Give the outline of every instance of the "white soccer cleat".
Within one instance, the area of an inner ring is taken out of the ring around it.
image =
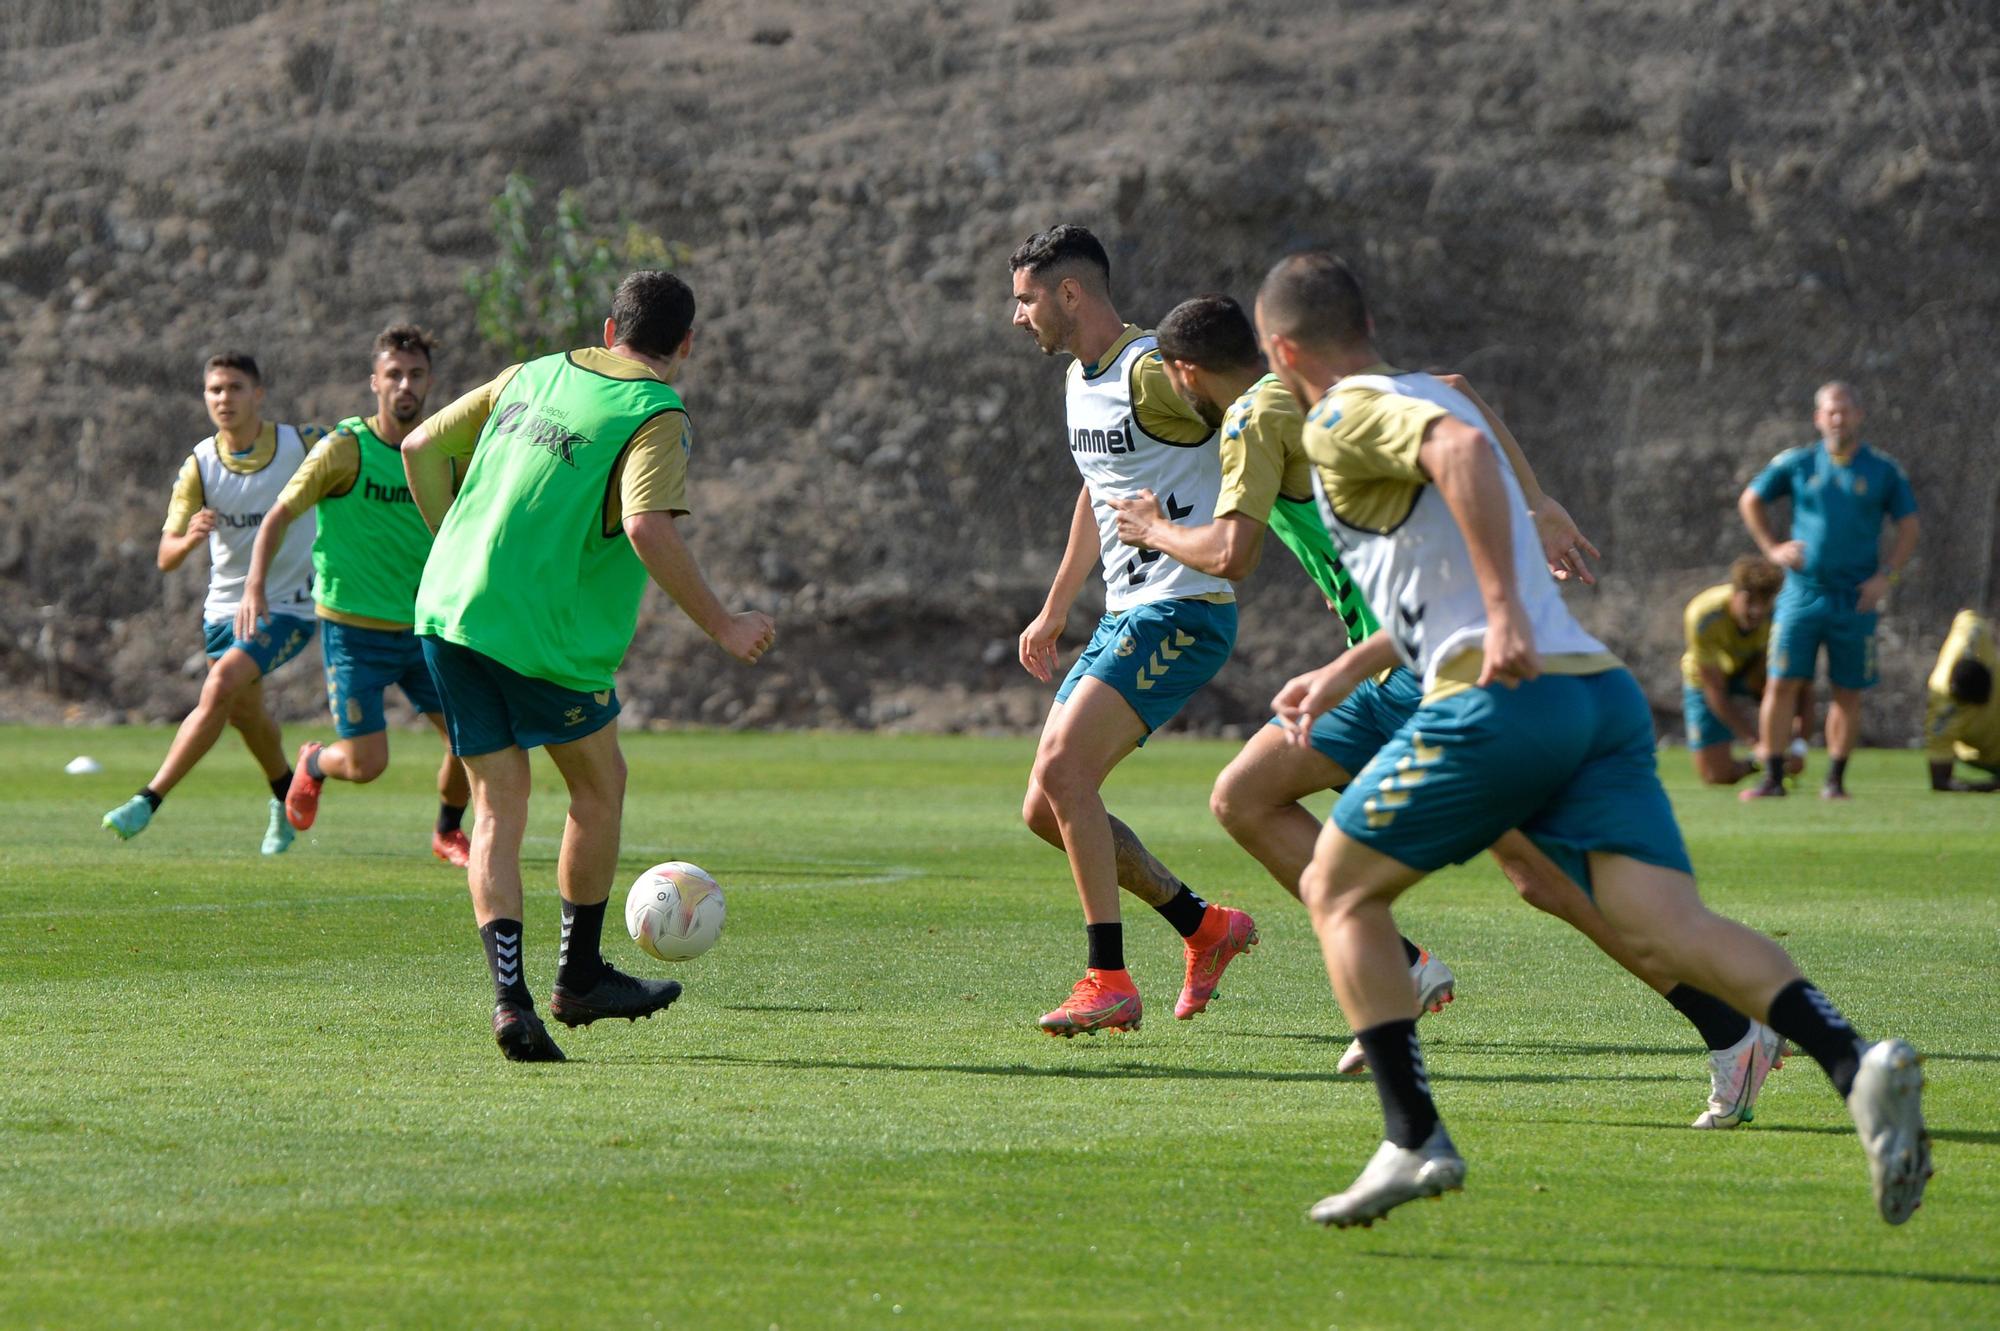
[[[1696,1129],[1726,1129],[1754,1120],[1754,1104],[1768,1074],[1776,1065],[1782,1041],[1776,1033],[1761,1023],[1752,1021],[1743,1038],[1728,1049],[1709,1051],[1711,1092],[1706,1110],[1691,1124]]]
[[[1411,968],[1412,979],[1418,994],[1418,1015],[1439,1012],[1454,999],[1455,975],[1448,966],[1426,950],[1419,948],[1419,959]],[[1358,1075],[1367,1070],[1366,1055],[1357,1037],[1337,1061],[1336,1070],[1340,1075]]]
[[[1884,1220],[1891,1225],[1905,1223],[1921,1204],[1924,1189],[1933,1172],[1930,1142],[1922,1117],[1921,1094],[1924,1083],[1920,1057],[1909,1043],[1895,1039],[1875,1043],[1866,1050],[1846,1101],[1868,1157],[1876,1204]]]
[[[1435,1198],[1447,1191],[1461,1191],[1467,1167],[1440,1122],[1422,1145],[1413,1150],[1384,1141],[1353,1184],[1343,1192],[1326,1197],[1312,1207],[1309,1218],[1320,1224],[1343,1228],[1358,1225],[1367,1227],[1398,1205],[1420,1198]]]
[[[1410,970],[1417,989],[1419,1013],[1438,1013],[1454,999],[1455,975],[1447,965],[1426,950],[1419,949],[1419,960]]]

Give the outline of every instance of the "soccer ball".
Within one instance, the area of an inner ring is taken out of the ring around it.
[[[630,936],[645,953],[664,961],[685,961],[705,953],[717,942],[725,920],[725,902],[721,888],[709,874],[693,864],[676,861],[657,865],[643,873],[630,888],[625,908],[625,919]]]

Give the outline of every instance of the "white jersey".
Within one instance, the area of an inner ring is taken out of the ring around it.
[[[1313,480],[1321,516],[1341,553],[1342,563],[1364,592],[1369,607],[1392,638],[1400,658],[1421,676],[1427,693],[1436,683],[1439,669],[1466,650],[1482,648],[1488,620],[1464,535],[1435,484],[1418,487],[1408,512],[1385,532],[1344,522],[1330,497],[1316,456]],[[1603,644],[1586,632],[1570,613],[1542,557],[1541,543],[1519,482],[1503,451],[1494,443],[1477,408],[1460,393],[1428,374],[1354,375],[1338,382],[1310,415],[1330,425],[1340,416],[1335,397],[1344,390],[1373,390],[1429,401],[1482,432],[1495,455],[1510,517],[1515,582],[1538,652],[1544,656],[1606,653]]]
[[[213,435],[197,444],[193,452],[203,492],[202,505],[216,513],[216,526],[209,536],[210,582],[203,610],[204,621],[232,619],[240,605],[256,536],[262,522],[308,454],[299,431],[291,425],[280,424],[275,427],[276,447],[270,462],[256,472],[240,473],[225,466],[219,456]],[[310,510],[293,521],[266,574],[266,598],[271,613],[308,617],[314,615],[312,548],[316,533],[315,515]]]
[[[1165,442],[1146,433],[1135,417],[1130,380],[1135,363],[1157,345],[1151,334],[1134,338],[1096,374],[1086,378],[1081,361],[1070,366],[1066,391],[1068,441],[1072,456],[1088,489],[1098,528],[1107,610],[1114,613],[1151,602],[1233,592],[1228,580],[1192,570],[1160,552],[1136,549],[1117,540],[1115,513],[1106,500],[1129,498],[1149,488],[1173,523],[1202,527],[1212,522],[1221,482],[1218,436],[1212,430],[1202,442],[1187,445]]]

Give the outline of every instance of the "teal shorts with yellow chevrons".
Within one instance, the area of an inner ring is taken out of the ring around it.
[[[1237,626],[1237,608],[1234,602],[1214,602],[1193,598],[1178,598],[1148,603],[1104,615],[1089,642],[1057,691],[1056,701],[1065,703],[1084,676],[1097,678],[1113,687],[1138,715],[1149,734],[1170,720],[1225,664],[1233,647]]]
[[[1670,802],[1658,778],[1650,707],[1631,673],[1621,668],[1585,675],[1544,675],[1515,687],[1466,688],[1423,704],[1351,783],[1334,808],[1335,822],[1347,836],[1424,873],[1479,855],[1510,829],[1520,828],[1582,888],[1590,889],[1589,852],[1614,854],[1683,872],[1692,870]]]

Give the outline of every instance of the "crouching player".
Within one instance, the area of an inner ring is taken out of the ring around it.
[[[1994,700],[1994,673],[2000,669],[2000,654],[1993,622],[1968,609],[1957,614],[1929,681],[1925,733],[1931,790],[1986,793],[2000,790],[2000,703]],[[1954,764],[1960,762],[1984,771],[1988,779],[1969,782],[1954,777]]]
[[[443,709],[414,631],[415,593],[433,540],[406,482],[399,445],[420,420],[431,379],[431,340],[420,328],[398,323],[375,338],[369,382],[378,410],[371,418],[349,417],[317,445],[268,513],[256,540],[237,627],[240,634],[266,612],[265,582],[273,559],[294,520],[316,510],[317,532],[312,544],[313,596],[320,621],[329,702],[339,739],[329,747],[309,741],[300,748],[285,806],[286,818],[299,831],[313,827],[325,778],[367,784],[385,772],[389,759],[384,700],[392,684],[443,734]],[[464,868],[470,849],[461,824],[469,796],[464,767],[447,749],[437,777],[440,805],[430,847],[439,860]]]
[[[1758,741],[1758,703],[1763,693],[1771,614],[1785,575],[1779,566],[1758,556],[1745,555],[1731,564],[1729,581],[1696,594],[1684,611],[1683,698],[1687,745],[1697,774],[1706,785],[1732,785],[1760,769],[1757,760],[1735,758],[1731,741],[1740,740],[1754,747]],[[1811,716],[1811,691],[1800,690],[1793,745],[1784,762],[1787,775],[1801,772]]]
[[[1437,1115],[1414,1028],[1413,994],[1390,905],[1431,871],[1472,857],[1518,826],[1586,892],[1636,954],[1770,1026],[1821,1064],[1858,1125],[1882,1218],[1900,1224],[1918,1207],[1931,1170],[1917,1053],[1901,1039],[1868,1044],[1773,940],[1709,911],[1700,901],[1673,811],[1657,775],[1650,710],[1635,680],[1569,613],[1542,563],[1522,492],[1466,397],[1429,375],[1381,373],[1367,309],[1354,275],[1331,254],[1302,254],[1281,261],[1261,286],[1256,320],[1272,369],[1309,409],[1304,436],[1325,523],[1383,627],[1355,651],[1288,684],[1273,704],[1303,744],[1314,720],[1369,675],[1400,659],[1420,675],[1426,692],[1417,710],[1340,797],[1301,883],[1337,999],[1365,1047],[1385,1116],[1384,1142],[1351,1186],[1314,1206],[1312,1218],[1331,1225],[1369,1224],[1403,1202],[1461,1188],[1466,1166]]]

